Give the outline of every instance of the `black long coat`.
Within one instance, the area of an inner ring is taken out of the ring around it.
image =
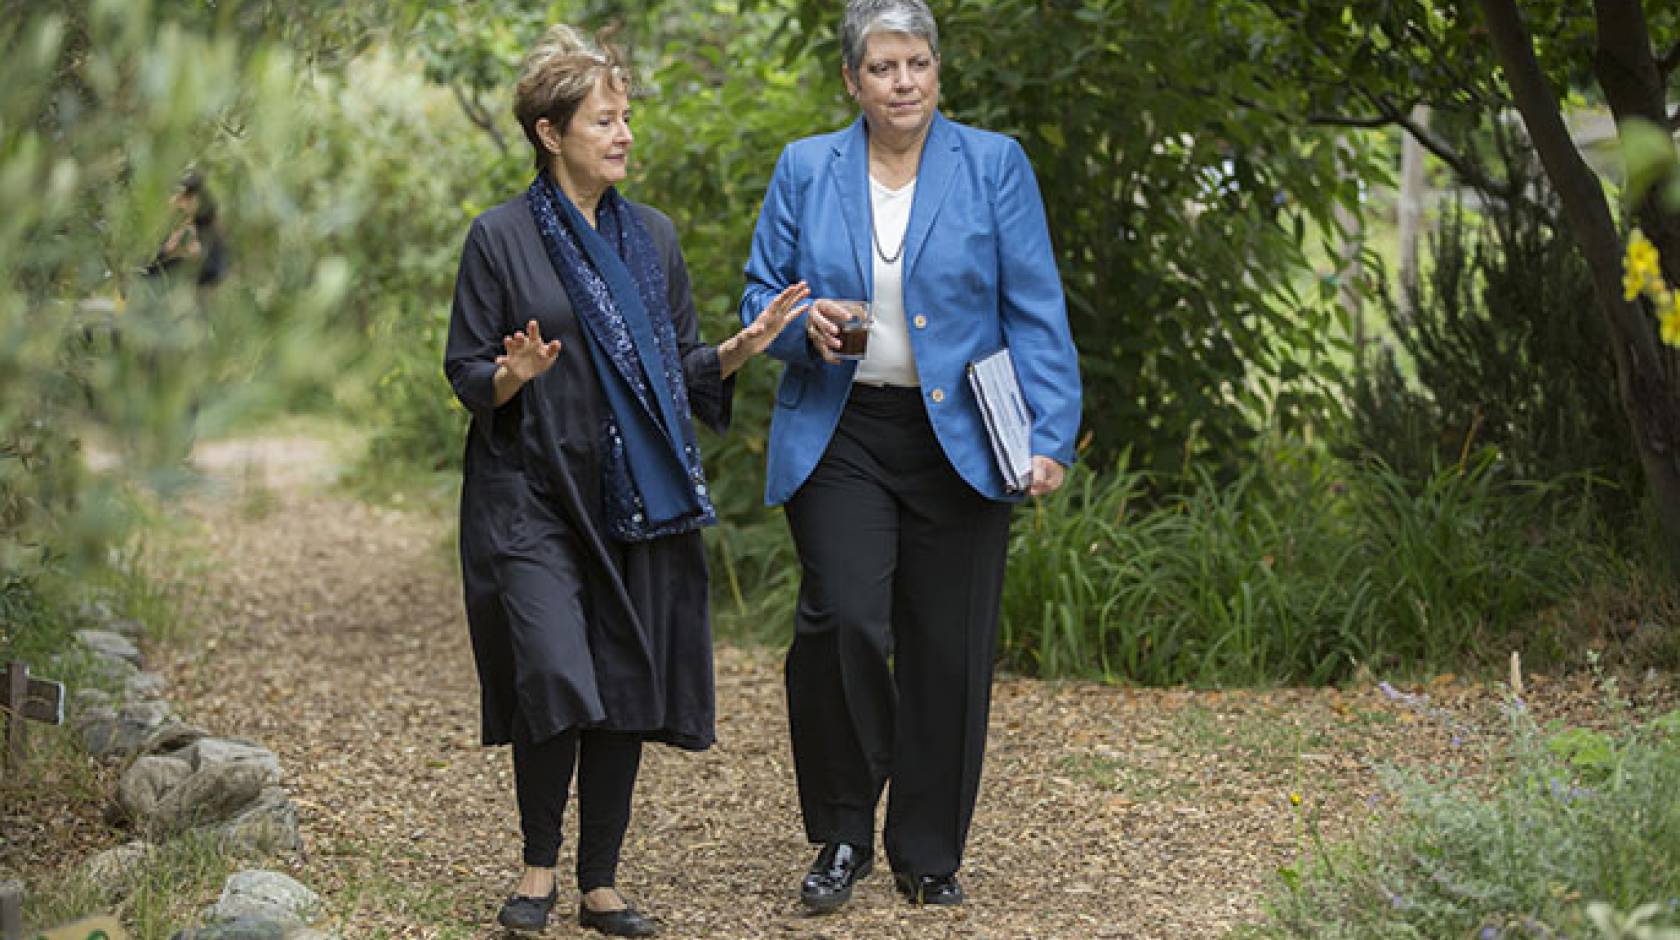
[[[607,406],[580,326],[522,195],[482,214],[472,225],[462,254],[446,350],[444,371],[472,418],[465,449],[459,542],[465,600],[482,695],[482,735],[485,744],[509,743],[516,722],[524,721],[538,742],[572,726],[641,732],[649,739],[702,750],[714,741],[714,690],[704,548],[699,532],[633,544],[614,541],[605,525],[599,445]],[[723,380],[715,347],[700,344],[689,278],[671,220],[657,210],[631,203],[658,248],[669,285],[669,304],[694,416],[720,433],[729,422],[734,380]],[[535,318],[544,338],[562,341],[558,362],[500,407],[494,407],[493,377],[504,338]]]

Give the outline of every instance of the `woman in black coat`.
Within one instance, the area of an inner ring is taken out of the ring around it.
[[[580,922],[611,935],[649,936],[654,924],[619,896],[613,884],[643,740],[697,750],[712,744],[714,711],[706,568],[699,529],[715,520],[695,441],[692,417],[721,432],[728,425],[734,373],[803,311],[804,284],[784,290],[751,325],[716,347],[701,344],[686,268],[669,218],[618,194],[631,144],[628,71],[618,52],[558,25],[526,57],[513,108],[535,152],[538,174],[528,191],[475,219],[462,252],[446,354],[446,375],[472,416],[464,461],[460,543],[465,599],[482,693],[484,743],[512,743],[525,872],[497,918],[511,929],[541,930],[559,894],[555,874],[566,793],[576,767],[581,817],[577,868]]]

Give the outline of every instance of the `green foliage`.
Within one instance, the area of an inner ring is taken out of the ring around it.
[[[1341,940],[1414,937],[1549,938],[1564,936],[1663,937],[1680,925],[1673,901],[1680,893],[1680,804],[1673,799],[1672,782],[1680,771],[1680,741],[1653,725],[1624,727],[1614,734],[1569,729],[1543,733],[1517,699],[1508,708],[1512,734],[1505,754],[1496,756],[1492,784],[1447,769],[1438,777],[1389,773],[1384,777],[1398,804],[1394,817],[1347,851],[1318,857],[1304,875],[1288,880],[1274,896],[1265,926],[1239,932],[1242,937]],[[1584,763],[1577,742],[1591,741],[1591,759]]]
[[[166,483],[178,467],[196,410],[213,422],[281,385],[313,383],[332,367],[331,345],[319,330],[342,296],[347,276],[343,265],[312,249],[327,221],[299,211],[296,196],[327,170],[298,147],[307,116],[304,104],[316,90],[296,77],[294,59],[278,46],[244,45],[234,36],[201,34],[150,17],[145,5],[81,5],[75,18],[29,17],[0,26],[9,54],[0,64],[0,80],[9,90],[0,103],[0,198],[7,206],[0,234],[0,567],[24,575],[57,557],[97,560],[124,523],[110,481],[133,478]],[[167,201],[182,170],[192,163],[208,170],[236,244],[235,275],[212,294],[195,291],[189,283],[139,280],[133,272],[152,255],[167,229]],[[94,482],[81,469],[82,443],[91,438],[114,453],[119,471]]]
[[[419,64],[387,54],[363,56],[346,67],[346,84],[317,110],[317,144],[338,168],[310,193],[312,211],[346,214],[346,221],[322,248],[342,255],[355,273],[344,302],[341,328],[347,336],[365,337],[346,379],[336,384],[335,406],[370,419],[375,429],[357,474],[369,483],[402,474],[397,464],[434,470],[456,466],[467,419],[443,380],[441,363],[459,252],[472,217],[517,193],[525,171],[522,160],[500,154],[492,140],[471,125],[448,93],[423,79]]]
[[[1488,206],[1479,218],[1457,202],[1443,213],[1431,242],[1432,269],[1413,291],[1413,313],[1406,315],[1384,294],[1392,333],[1414,378],[1405,378],[1394,354],[1384,349],[1353,385],[1350,450],[1380,459],[1414,479],[1479,447],[1492,446],[1515,478],[1537,480],[1568,478],[1574,482],[1558,491],[1568,499],[1590,494],[1619,522],[1636,513],[1643,490],[1641,469],[1618,393],[1615,365],[1603,321],[1596,313],[1592,275],[1549,202]]]
[[[1255,465],[1225,486],[1204,474],[1183,494],[1155,506],[1141,499],[1151,481],[1125,466],[1100,476],[1076,468],[1066,488],[1025,508],[1017,518],[1004,601],[1003,656],[1012,667],[1037,675],[1083,675],[1155,685],[1233,685],[1337,681],[1360,666],[1411,671],[1463,668],[1523,629],[1537,611],[1611,571],[1609,554],[1592,546],[1590,506],[1565,513],[1549,507],[1546,488],[1509,484],[1490,459],[1439,471],[1419,486],[1380,465],[1348,465],[1285,451]],[[1532,646],[1546,639],[1533,635],[1515,642]]]

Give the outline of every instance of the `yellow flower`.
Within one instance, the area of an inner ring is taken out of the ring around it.
[[[1303,801],[1302,795],[1298,792],[1290,792],[1289,797],[1291,805],[1297,807],[1301,805]]]
[[[1641,230],[1635,228],[1631,234],[1627,254],[1629,267],[1644,271],[1654,271],[1658,267],[1659,253],[1655,247],[1643,234]]]
[[[1624,299],[1630,301],[1638,297],[1644,289],[1645,283],[1644,277],[1629,266],[1624,272]]]
[[[1663,342],[1672,346],[1680,346],[1680,305],[1670,306],[1660,319],[1660,334]]]
[[[1634,229],[1630,234],[1624,261],[1624,298],[1631,301],[1641,293],[1661,283],[1659,252],[1639,229]]]

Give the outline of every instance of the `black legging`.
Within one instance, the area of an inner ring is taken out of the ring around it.
[[[562,821],[574,767],[578,775],[579,829],[576,873],[579,890],[583,892],[614,885],[621,846],[629,823],[632,797],[641,755],[641,736],[631,733],[569,729],[541,742],[532,742],[524,721],[516,721],[513,748],[516,792],[524,844],[524,864],[534,867],[553,867],[557,864],[562,834]]]

